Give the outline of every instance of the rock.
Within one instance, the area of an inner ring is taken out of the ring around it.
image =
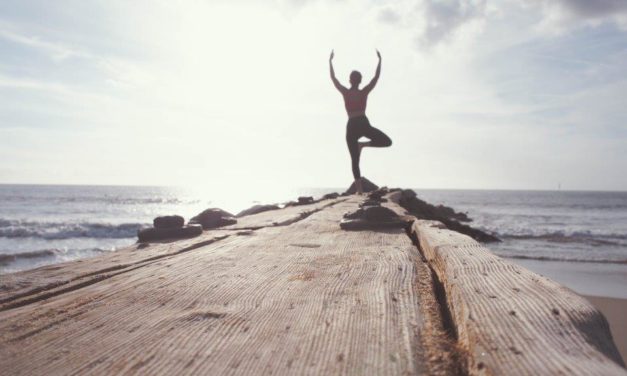
[[[461,223],[458,221],[472,221],[465,213],[457,213],[451,208],[442,205],[434,206],[416,197],[416,193],[412,190],[402,190],[398,203],[413,215],[420,219],[435,220],[441,222],[449,229],[468,235],[474,239],[481,242],[498,242],[501,240],[488,233]]]
[[[364,206],[357,210],[353,212],[346,213],[343,218],[350,219],[360,219],[368,221],[391,221],[398,220],[399,216],[392,210],[386,207],[380,206],[378,204],[374,206]]]
[[[377,190],[379,187],[363,176],[361,179],[362,181],[362,188],[363,192],[369,192]],[[345,193],[348,194],[355,194],[356,192],[355,186],[355,182],[353,182],[350,186]]]
[[[314,202],[314,201],[313,197],[309,196],[300,196],[302,197],[298,197],[298,204],[301,205],[310,204]]]
[[[259,213],[267,211],[280,209],[279,205],[269,204],[267,205],[255,205],[238,213],[235,217],[240,217]]]
[[[399,216],[396,212],[386,207],[380,206],[365,206],[353,212],[346,213],[340,223],[340,227],[345,230],[377,230],[393,228],[402,228],[412,221],[407,218]]]
[[[179,228],[183,227],[185,222],[183,217],[178,215],[171,215],[167,216],[161,216],[154,218],[153,223],[154,228],[162,229],[167,228]]]
[[[383,200],[383,196],[387,194],[388,193],[388,189],[385,187],[383,187],[371,192],[368,194],[368,198],[372,200]]]
[[[376,206],[381,206],[379,205],[383,202],[387,202],[387,199],[374,200],[372,199],[368,199],[363,202],[359,204],[359,207]]]
[[[189,225],[184,227],[174,228],[146,228],[138,230],[138,242],[145,242],[168,239],[176,239],[194,237],[202,234],[203,230],[202,225]]]
[[[413,190],[407,189],[405,189],[401,191],[401,198],[407,200],[415,198],[417,195],[415,191]]]
[[[371,206],[364,208],[364,219],[371,221],[392,221],[398,219],[398,215],[392,210],[386,207],[380,206]]]
[[[334,193],[328,193],[326,194],[321,198],[326,199],[334,199],[340,196],[340,194],[336,192],[332,192]]]
[[[200,224],[205,230],[237,223],[237,220],[233,216],[233,215],[221,209],[215,208],[207,209],[191,219],[189,223],[192,224]]]

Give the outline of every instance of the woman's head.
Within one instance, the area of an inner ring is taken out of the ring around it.
[[[350,75],[350,80],[351,86],[357,86],[361,83],[362,77],[361,73],[358,71],[352,71]]]

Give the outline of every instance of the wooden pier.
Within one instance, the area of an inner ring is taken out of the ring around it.
[[[0,276],[0,369],[4,375],[109,374],[234,374],[395,375],[502,374],[515,375],[538,374],[627,375],[603,316],[584,299],[554,282],[498,258],[469,237],[442,228],[438,223],[416,220],[408,228],[373,231],[343,231],[338,225],[344,213],[356,209],[363,198],[348,196],[241,217],[237,224],[207,231],[197,238],[162,243],[138,244],[104,256]],[[385,205],[401,214],[406,214],[390,194]]]

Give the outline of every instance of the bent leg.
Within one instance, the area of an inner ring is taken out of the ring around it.
[[[392,145],[392,140],[384,133],[380,130],[374,127],[370,126],[364,131],[364,136],[370,139],[370,141],[366,146],[377,147],[388,147]]]

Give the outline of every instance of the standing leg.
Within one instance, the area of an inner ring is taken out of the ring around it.
[[[360,156],[361,152],[361,148],[358,142],[360,136],[350,124],[347,128],[346,136],[346,140],[349,151],[351,157],[351,161],[352,171],[355,181],[355,187],[358,194],[362,194],[361,178],[359,164]]]

